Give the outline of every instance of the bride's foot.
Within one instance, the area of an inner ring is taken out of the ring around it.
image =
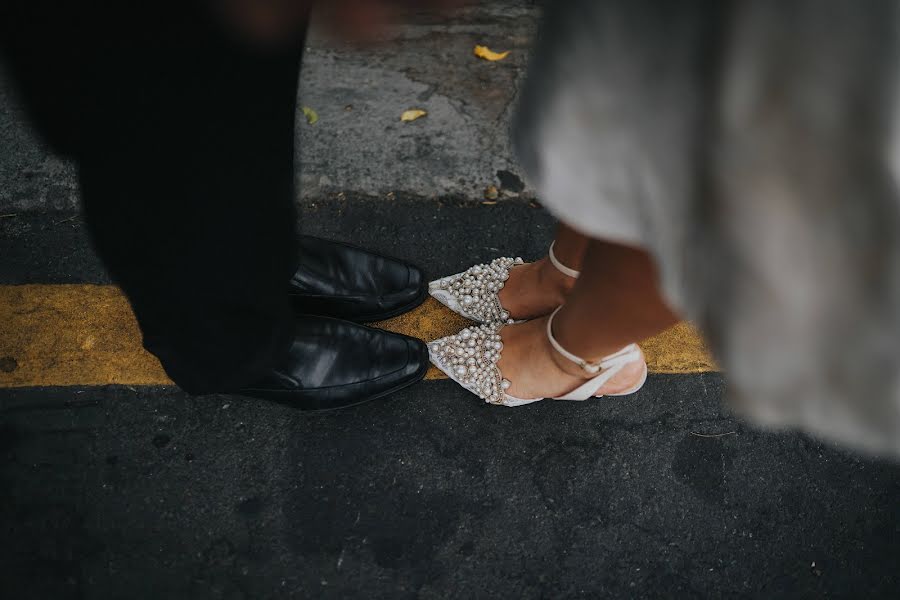
[[[548,256],[534,263],[524,263],[521,258],[497,258],[487,264],[478,264],[463,272],[433,281],[429,284],[429,291],[432,296],[455,312],[480,323],[510,323],[546,315],[562,304],[574,285],[579,273],[561,263],[555,256],[551,245]]]
[[[523,264],[510,270],[508,279],[498,294],[500,303],[514,321],[519,321],[547,315],[564,302],[575,283],[576,279],[564,274],[554,267],[547,257],[536,262]]]
[[[432,362],[452,379],[488,403],[515,406],[531,403],[547,397],[570,400],[585,400],[593,396],[630,394],[640,388],[646,378],[647,370],[643,354],[637,345],[631,344],[596,363],[589,363],[568,352],[549,335],[552,315],[523,323],[504,326],[496,323],[468,327],[458,333],[429,343],[429,350]]]
[[[503,346],[502,356],[496,365],[510,385],[505,393],[518,398],[551,398],[565,395],[586,382],[591,376],[584,373],[573,363],[560,356],[551,345],[546,333],[549,316],[505,327],[499,332]],[[639,358],[625,365],[594,394],[597,396],[619,395],[639,385],[647,372],[642,351]]]

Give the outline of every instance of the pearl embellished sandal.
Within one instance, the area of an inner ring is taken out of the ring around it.
[[[508,278],[511,269],[524,263],[522,258],[503,257],[495,259],[488,264],[478,264],[463,272],[433,281],[429,284],[429,293],[440,302],[455,312],[474,321],[482,323],[502,323],[511,324],[515,322],[501,304],[498,295]],[[570,277],[577,278],[581,273],[562,264],[554,254],[555,241],[549,248],[549,261],[562,273]]]
[[[430,357],[434,365],[463,387],[483,399],[487,403],[506,406],[518,406],[539,401],[545,398],[522,399],[507,394],[512,382],[503,377],[496,363],[500,360],[503,346],[499,332],[505,325],[494,323],[465,328],[460,333],[442,338],[429,344]],[[563,356],[575,363],[586,373],[594,377],[566,395],[550,399],[581,401],[594,397],[601,388],[627,365],[637,360],[643,361],[640,349],[636,344],[630,344],[621,350],[592,364],[564,349],[554,337],[552,331],[553,318],[560,309],[558,307],[547,321],[547,335],[553,348]],[[610,396],[625,396],[636,392],[645,384],[648,371],[644,362],[642,376],[638,384],[630,389]]]

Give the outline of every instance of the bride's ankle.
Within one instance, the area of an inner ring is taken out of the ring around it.
[[[607,360],[625,350],[629,345],[620,348],[612,347],[606,347],[604,352],[599,354],[580,357],[576,355],[572,357],[565,356],[565,350],[560,351],[555,348],[548,333],[548,322],[555,314],[542,321],[543,341],[541,345],[541,350],[549,355],[554,365],[561,371],[567,375],[587,380],[597,376],[600,372],[586,369],[584,364],[580,364],[576,359],[595,365]],[[621,369],[624,378],[628,378],[627,372],[635,371],[638,375],[642,370],[645,359],[642,349],[638,348],[638,355]],[[568,346],[558,338],[558,332],[554,330],[553,334],[558,344],[562,344],[564,350]]]
[[[546,334],[546,321],[542,318],[542,325],[540,329],[540,339],[539,346],[540,350],[545,356],[549,358],[549,362],[559,371],[560,375],[577,378],[583,380],[588,380],[594,376],[581,369],[578,365],[567,359],[554,349],[549,339]]]
[[[558,305],[564,303],[566,298],[574,287],[576,279],[564,274],[554,267],[548,258],[546,257],[538,261],[538,275],[540,288],[546,292],[553,295]]]
[[[562,356],[552,347],[548,341],[545,345],[545,351],[549,354],[551,361],[561,373],[571,377],[575,377],[586,381],[596,376],[588,373],[576,364]]]
[[[640,379],[645,370],[645,358],[642,350],[639,358],[623,366],[601,389],[602,395],[613,394],[632,388]],[[545,351],[549,351],[552,362],[560,372],[569,377],[573,377],[585,381],[596,377],[599,373],[590,373],[583,369],[576,363],[563,356],[552,347],[548,340]],[[616,352],[610,352],[607,356]]]

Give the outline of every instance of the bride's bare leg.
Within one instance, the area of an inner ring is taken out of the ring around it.
[[[596,361],[617,351],[629,344],[651,337],[676,323],[678,319],[663,299],[658,286],[656,270],[651,257],[644,251],[616,244],[594,240],[589,242],[581,267],[582,273],[553,322],[554,336],[565,349],[590,361]],[[498,365],[504,376],[513,383],[508,393],[521,398],[563,396],[589,377],[575,365],[558,354],[550,345],[546,335],[547,316],[520,324],[506,327],[501,332],[504,348]],[[636,363],[625,368],[600,390],[600,394],[613,394],[629,389],[637,383],[643,372],[643,365]]]
[[[590,238],[578,232],[564,224],[560,223],[558,227],[555,239],[554,252],[557,258],[566,266],[575,270],[581,271],[585,255],[591,241]]]
[[[575,279],[560,272],[550,262],[547,256],[537,261],[517,267],[510,271],[510,276],[499,295],[500,303],[510,314],[512,318],[517,320],[528,319],[548,314],[562,303],[575,284]],[[557,258],[563,265],[576,270],[581,270],[585,252],[591,240],[565,225],[560,225],[555,239],[554,252]]]
[[[621,245],[596,240],[591,242],[584,261],[583,272],[562,309],[554,320],[554,334],[563,346],[572,352],[589,360],[597,360],[618,350],[628,344],[648,338],[675,324],[679,319],[664,300],[659,289],[657,272],[652,259],[646,251]]]

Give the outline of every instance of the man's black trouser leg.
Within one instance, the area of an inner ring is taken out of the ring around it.
[[[85,214],[97,251],[130,300],[141,327],[146,348],[157,356],[174,382],[192,394],[238,389],[274,365],[286,351],[293,335],[292,317],[285,286],[296,266],[293,184],[293,126],[302,39],[290,48],[260,50],[230,39],[195,3],[184,2],[172,8],[113,9],[116,13],[92,14],[94,7],[77,13],[75,24],[52,11],[26,22],[3,43],[36,122],[51,141],[56,140],[79,161]],[[65,87],[51,75],[65,72]],[[44,30],[26,31],[44,25]]]

